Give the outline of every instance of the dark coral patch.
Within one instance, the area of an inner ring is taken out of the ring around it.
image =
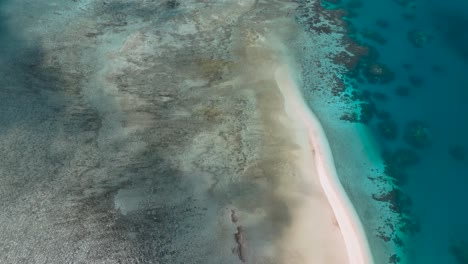
[[[377,26],[383,29],[388,28],[389,26],[389,22],[385,20],[381,19],[377,19],[375,23]]]
[[[390,164],[385,164],[384,172],[387,176],[392,178],[397,184],[401,186],[406,184],[408,179],[408,176],[402,169]]]
[[[466,241],[458,241],[456,242],[452,242],[452,244],[449,249],[451,253],[455,258],[459,264],[464,264],[468,263],[468,242]]]
[[[341,120],[352,122],[355,123],[353,122],[358,122],[359,120],[357,113],[345,113],[340,117],[340,121]]]
[[[346,9],[358,9],[363,7],[363,2],[359,0],[350,0],[346,5]]]
[[[419,87],[423,85],[423,79],[421,77],[413,75],[412,75],[408,77],[409,82],[414,86],[417,87]]]
[[[385,45],[387,41],[386,40],[382,35],[377,32],[368,30],[365,30],[361,32],[361,36],[366,39],[371,40],[381,45]]]
[[[362,56],[366,56],[368,53],[368,49],[365,47],[353,44],[351,39],[346,39],[346,41],[344,41],[346,45],[346,51],[341,52],[333,58],[333,62],[339,65],[344,65],[347,69],[351,71],[352,70],[358,65],[359,61]]]
[[[432,67],[432,71],[435,73],[444,73],[445,71],[443,68],[437,65],[435,65]]]
[[[413,235],[419,232],[420,232],[420,226],[419,222],[409,218],[405,217],[404,216],[401,220],[402,224],[399,228],[399,231],[404,233]]]
[[[463,146],[459,145],[451,145],[450,147],[449,145],[448,151],[450,155],[454,160],[461,161],[465,160],[467,155],[467,151],[466,150]]]
[[[392,151],[387,151],[383,154],[386,164],[388,164],[401,169],[405,169],[411,166],[415,165],[419,162],[419,158],[416,152],[408,148],[400,148],[396,150],[391,152]]]
[[[379,92],[374,92],[372,95],[373,98],[380,101],[386,101],[388,98],[386,94]]]
[[[413,67],[414,66],[408,63],[404,63],[403,65],[402,63],[402,67],[407,70],[411,70]]]
[[[427,147],[431,142],[431,140],[428,126],[423,122],[419,121],[413,121],[409,123],[408,123],[404,131],[404,138],[407,144],[408,144],[413,147],[420,149]]]
[[[406,21],[410,21],[410,22],[415,20],[415,18],[416,18],[414,14],[407,13],[403,13],[405,14],[402,14],[402,18],[406,20]]]
[[[392,178],[399,186],[406,184],[407,180],[407,175],[405,171],[409,167],[413,166],[419,162],[419,158],[416,153],[412,150],[407,148],[399,148],[393,151],[387,150],[382,155],[384,162],[385,167],[384,172],[387,176]]]
[[[375,104],[371,102],[364,102],[360,104],[360,116],[359,121],[362,123],[367,124],[375,115],[377,111]]]
[[[408,32],[408,40],[416,47],[421,48],[427,44],[433,37],[428,33],[424,31],[418,30],[413,30]]]
[[[357,91],[359,90],[354,90],[353,92],[352,90],[351,99],[354,101],[370,101],[371,97],[371,92],[367,90]]]
[[[385,111],[378,111],[377,113],[377,117],[381,120],[387,120],[391,118],[391,114],[389,112]]]
[[[373,199],[374,199],[381,202],[388,202],[391,210],[399,214],[408,214],[409,212],[409,208],[411,207],[412,203],[411,199],[402,191],[400,189],[394,188],[396,189],[393,189],[387,193],[379,195],[374,194],[372,195]]]
[[[389,140],[394,140],[397,138],[398,134],[398,130],[396,122],[392,121],[394,120],[387,119],[386,120],[380,121],[377,125],[378,130],[381,136],[386,139]]]
[[[364,76],[365,76],[369,83],[377,83],[382,84],[391,82],[395,77],[395,75],[386,65],[379,63],[374,63],[369,65],[368,66],[364,72]]]
[[[415,0],[393,0],[395,3],[403,7],[407,7],[415,2],[413,1]]]
[[[389,257],[389,263],[391,264],[395,264],[400,263],[401,259],[397,254],[393,254],[393,255]]]
[[[409,87],[405,86],[398,86],[395,90],[395,94],[399,96],[405,97],[409,95]]]

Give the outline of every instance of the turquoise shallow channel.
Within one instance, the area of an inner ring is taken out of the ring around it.
[[[59,0],[0,0],[0,264],[34,263],[279,264],[468,264],[468,3],[464,0]],[[343,188],[333,202],[320,179],[317,162],[327,157]],[[325,136],[313,134],[302,108],[310,109],[323,128]],[[313,140],[332,149],[326,157],[313,145]],[[339,218],[336,209],[344,204],[348,211]],[[354,263],[351,256],[361,256],[367,263]],[[347,231],[343,219],[356,230]],[[357,241],[362,245],[349,245],[348,241]],[[349,240],[349,234],[362,237]]]

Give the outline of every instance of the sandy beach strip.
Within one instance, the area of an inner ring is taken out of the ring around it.
[[[360,221],[357,215],[338,178],[330,148],[325,134],[318,119],[307,106],[291,75],[289,68],[285,65],[281,65],[276,70],[275,75],[275,79],[287,105],[291,107],[295,110],[295,114],[299,117],[308,133],[310,146],[314,153],[315,164],[320,183],[331,206],[341,231],[346,247],[348,259],[350,264],[372,264],[374,263],[367,239]]]

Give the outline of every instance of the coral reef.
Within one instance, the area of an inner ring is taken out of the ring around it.
[[[372,97],[377,100],[382,101],[386,101],[388,98],[386,94],[379,92],[374,92],[373,94],[372,92]]]
[[[382,63],[378,62],[379,58],[379,53],[375,47],[366,44],[367,52],[360,57],[360,59],[356,65],[356,67],[348,72],[348,77],[355,80],[359,82],[367,81],[368,83],[377,84],[383,84],[391,82],[395,79],[395,73],[389,69],[389,67]]]
[[[403,7],[407,7],[409,6],[415,2],[415,0],[393,0],[394,2]]]
[[[406,184],[408,176],[402,169],[392,165],[388,164],[386,164],[384,169],[384,173],[389,177],[391,177],[397,184],[401,186]]]
[[[449,249],[451,253],[459,264],[468,264],[468,242],[466,241],[454,241],[450,247]]]
[[[419,158],[416,152],[408,148],[399,148],[394,151],[386,151],[383,153],[383,157],[387,165],[395,167],[401,169],[405,169],[411,166],[415,165],[419,162]]]
[[[421,48],[425,46],[429,41],[433,39],[433,36],[426,32],[421,30],[413,30],[408,32],[408,40],[416,47]]]
[[[385,168],[384,172],[387,176],[392,178],[400,186],[406,184],[408,175],[407,176],[406,170],[407,168],[415,165],[419,162],[419,158],[416,152],[410,149],[406,148],[399,148],[393,151],[387,150],[382,154],[384,161]]]
[[[365,30],[361,32],[361,36],[366,39],[371,40],[381,45],[385,45],[387,41],[386,40],[382,35],[377,32],[368,30]]]
[[[359,121],[362,123],[367,124],[375,115],[377,111],[376,108],[375,104],[372,102],[364,102],[360,104],[360,116]]]
[[[465,160],[466,156],[467,156],[467,152],[465,147],[461,145],[451,145],[450,147],[449,145],[448,151],[450,155],[454,160],[461,161]]]
[[[389,112],[385,111],[378,111],[377,113],[377,117],[381,120],[386,120],[390,119],[391,116]]]
[[[412,75],[408,77],[409,82],[415,87],[419,87],[423,85],[424,82],[422,78],[418,76]]]
[[[374,194],[372,195],[373,199],[374,199],[381,202],[388,202],[391,210],[401,215],[405,215],[409,214],[409,211],[412,203],[410,198],[401,190],[396,188],[395,188],[390,191],[386,193],[379,195]]]
[[[387,120],[380,121],[377,125],[378,130],[381,136],[386,139],[389,140],[394,140],[396,139],[398,135],[397,124],[393,120],[385,119]]]
[[[409,70],[413,69],[413,65],[409,63],[406,63],[402,64],[402,67],[407,70]]]
[[[420,121],[413,121],[409,123],[408,123],[404,131],[404,138],[407,144],[408,144],[413,147],[420,149],[424,148],[430,145],[431,141],[431,139],[428,127],[424,122]]]
[[[435,65],[432,67],[432,71],[435,73],[444,73],[445,71],[441,66]]]
[[[404,13],[403,15],[402,13],[402,18],[406,20],[407,21],[411,22],[415,20],[415,18],[416,18],[414,14],[410,13]]]
[[[390,257],[389,258],[389,263],[392,264],[396,264],[400,262],[401,260],[401,259],[398,255],[394,254]]]
[[[341,120],[352,122],[358,122],[359,120],[357,113],[345,113],[340,117],[340,121]]]
[[[382,84],[391,82],[395,77],[395,75],[386,65],[379,63],[373,63],[369,65],[368,65],[363,73],[369,83],[377,83]]]
[[[404,97],[409,95],[409,87],[405,86],[398,86],[395,90],[395,94],[399,96]]]
[[[385,29],[389,27],[389,22],[383,19],[377,19],[375,23],[377,26],[383,29]]]
[[[404,217],[400,220],[402,221],[402,225],[400,226],[399,231],[404,233],[413,235],[419,232],[420,232],[420,226],[419,221],[416,221],[412,219],[405,217]]]

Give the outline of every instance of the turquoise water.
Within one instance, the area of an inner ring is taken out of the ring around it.
[[[395,178],[398,185],[409,199],[405,199],[402,205],[415,224],[410,238],[403,247],[409,263],[468,263],[468,214],[466,185],[468,184],[468,2],[456,0],[446,1],[377,1],[324,1],[323,3],[329,9],[345,9],[348,13],[345,18],[350,28],[350,36],[358,43],[373,49],[372,56],[362,59],[358,72],[349,76],[354,88],[372,107],[368,125],[374,132],[383,150],[387,165],[393,169],[388,173]],[[372,63],[387,68],[386,76],[365,75]]]

